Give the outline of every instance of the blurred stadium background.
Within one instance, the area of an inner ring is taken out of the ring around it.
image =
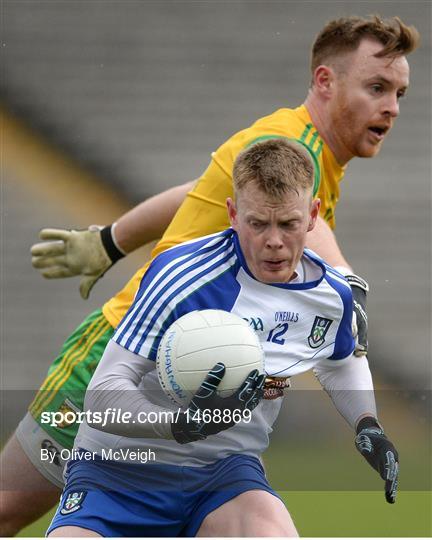
[[[430,502],[431,474],[430,388],[431,384],[431,5],[430,1],[394,2],[306,1],[142,1],[2,0],[1,5],[1,63],[0,104],[2,115],[2,224],[1,325],[2,443],[12,431],[28,405],[29,392],[37,389],[64,339],[87,314],[121,288],[147,254],[145,249],[116,265],[96,287],[86,303],[79,298],[77,279],[45,281],[31,268],[29,249],[43,226],[85,227],[92,223],[109,223],[134,204],[169,187],[198,177],[207,165],[212,151],[233,133],[278,108],[298,106],[305,97],[309,82],[308,53],[314,36],[328,19],[348,14],[398,16],[421,31],[421,48],[410,57],[411,87],[401,106],[401,115],[380,156],[372,160],[355,160],[348,168],[337,213],[337,236],[348,258],[370,284],[370,362],[380,390],[378,394],[382,420],[400,448],[402,459],[401,496],[397,507],[385,506],[379,479],[354,453],[351,433],[310,376],[302,377],[287,397],[266,462],[274,487],[284,492],[303,536],[429,536],[432,531]],[[43,534],[43,527],[31,529],[33,535]],[[362,525],[363,511],[369,516],[368,525]]]

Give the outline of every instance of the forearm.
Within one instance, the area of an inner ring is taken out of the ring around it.
[[[366,357],[359,357],[351,356],[338,364],[338,361],[328,361],[322,362],[314,368],[314,372],[322,386],[329,395],[337,409],[350,425],[355,428],[360,420],[366,416],[371,416],[377,418],[376,406],[372,378]]]
[[[144,375],[154,369],[154,362],[145,359],[128,351],[114,342],[110,341],[88,387],[85,399],[85,410],[92,414],[96,413],[105,419],[103,415],[106,410],[116,410],[128,415],[127,421],[118,421],[117,417],[110,418],[108,415],[106,424],[100,423],[92,423],[91,427],[106,432],[120,436],[146,438],[172,438],[171,429],[171,417],[173,411],[165,409],[150,402],[138,387]],[[142,421],[151,413],[152,422]]]
[[[117,244],[125,253],[129,253],[142,246],[161,237],[167,227],[185,198],[187,193],[193,186],[195,182],[190,182],[174,187],[144,201],[125,214],[116,221],[115,238]]]
[[[308,233],[306,242],[306,246],[315,252],[328,263],[333,266],[341,266],[351,268],[350,264],[347,262],[340,249],[335,236],[333,232],[322,217],[318,217],[316,224],[313,230]]]

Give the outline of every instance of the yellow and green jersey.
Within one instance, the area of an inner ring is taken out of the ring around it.
[[[226,199],[233,196],[232,170],[235,159],[240,152],[251,144],[271,138],[285,137],[297,140],[307,146],[314,160],[316,173],[315,184],[315,195],[321,199],[321,215],[333,230],[335,226],[335,208],[339,198],[339,185],[344,173],[344,168],[339,165],[330,149],[321,138],[313,125],[306,107],[303,105],[295,109],[280,109],[270,115],[257,120],[253,125],[235,134],[213,153],[210,164],[188,195],[161,239],[155,247],[151,255],[152,259],[161,252],[179,243],[226,229],[230,225],[226,208]],[[103,306],[103,313],[113,327],[117,326],[132,303],[143,275],[150,263],[141,267],[123,289]]]

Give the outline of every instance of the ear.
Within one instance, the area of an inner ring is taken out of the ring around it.
[[[307,231],[308,232],[314,229],[319,213],[321,203],[320,199],[316,198],[318,199],[313,199],[311,203],[310,214],[309,223]]]
[[[331,96],[333,88],[333,84],[335,80],[335,74],[334,70],[330,67],[325,65],[319,65],[315,70],[313,77],[313,85],[318,93],[325,97],[329,98]]]
[[[229,220],[230,220],[231,227],[235,230],[236,230],[237,222],[237,209],[235,204],[233,200],[229,197],[228,197],[226,201],[227,208]]]

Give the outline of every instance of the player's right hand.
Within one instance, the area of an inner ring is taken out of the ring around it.
[[[252,411],[259,403],[264,393],[265,374],[259,374],[258,370],[252,370],[238,390],[228,397],[222,397],[217,394],[217,388],[225,373],[225,365],[218,362],[208,374],[190,403],[187,410],[179,413],[176,421],[172,423],[171,428],[174,438],[178,443],[183,444],[204,439],[208,436],[216,434],[235,425],[234,411],[242,413],[247,410]],[[223,415],[224,411],[228,411],[232,413]]]
[[[115,244],[112,234],[112,226],[102,227],[94,225],[85,230],[74,230],[47,228],[41,230],[39,236],[43,242],[35,244],[31,247],[32,263],[33,267],[41,271],[42,276],[49,279],[83,276],[80,282],[79,290],[82,298],[87,299],[91,290],[94,285],[114,263],[124,255]]]

